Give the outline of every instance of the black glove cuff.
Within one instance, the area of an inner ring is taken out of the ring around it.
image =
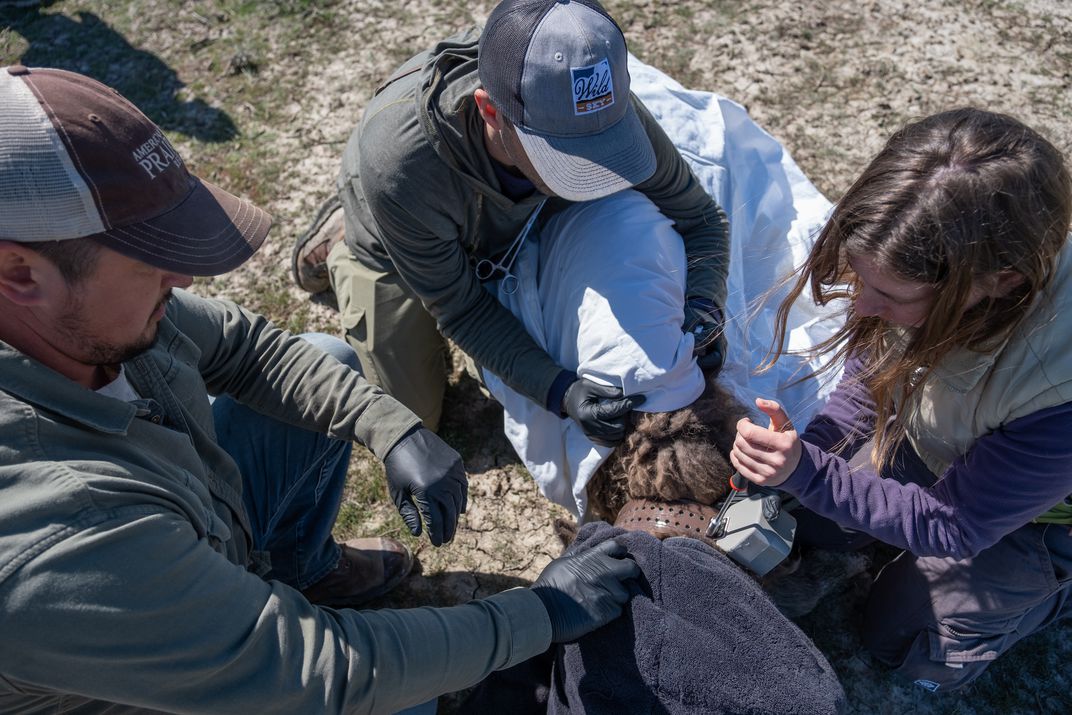
[[[385,462],[392,453],[410,437],[419,431],[423,429],[423,424],[418,423],[402,435],[381,459],[380,462]]]
[[[552,635],[552,642],[558,642],[562,629],[562,625],[556,622],[556,614],[559,614],[563,606],[562,601],[563,595],[554,588],[543,586],[534,586],[529,589],[539,597],[547,613],[551,625]]]

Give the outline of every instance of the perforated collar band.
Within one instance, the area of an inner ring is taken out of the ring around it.
[[[614,526],[633,531],[644,531],[660,539],[676,536],[685,536],[698,539],[718,548],[713,540],[707,537],[708,526],[719,511],[714,507],[691,501],[660,501],[640,498],[642,499],[631,499],[623,506],[614,522]]]
[[[116,91],[83,75],[55,69],[31,69],[16,65],[0,70],[0,239],[22,242],[57,241],[89,236],[115,251],[157,267],[188,275],[218,275],[239,266],[258,249],[270,228],[271,219],[263,210],[189,173],[183,162],[159,128]]]
[[[527,156],[542,180],[557,195],[571,201],[588,201],[631,187],[649,178],[655,171],[655,153],[631,101],[627,46],[620,28],[596,0],[503,0],[492,12],[480,38],[478,70],[482,86],[500,112],[512,122]]]

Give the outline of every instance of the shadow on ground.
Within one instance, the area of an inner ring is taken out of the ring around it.
[[[439,431],[440,436],[461,454],[468,469],[481,471],[511,465],[522,465],[503,431],[503,408],[497,401],[483,394],[481,386],[466,370],[464,353],[453,347],[451,356],[454,364],[453,375],[449,381],[444,399],[444,408]]]
[[[82,73],[113,87],[137,106],[160,127],[207,142],[224,142],[238,136],[238,129],[228,114],[207,104],[201,99],[186,100],[181,97],[185,87],[177,72],[153,53],[136,48],[106,22],[92,12],[79,11],[70,15],[46,11],[52,0],[39,3],[0,4],[0,29],[7,28],[23,38],[29,45],[18,61],[29,67],[53,67]]]

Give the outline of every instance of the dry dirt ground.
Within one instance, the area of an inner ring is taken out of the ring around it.
[[[259,203],[275,215],[276,225],[260,254],[233,275],[199,283],[196,290],[237,299],[293,329],[336,331],[335,315],[292,287],[287,269],[292,242],[330,192],[341,148],[377,83],[400,61],[439,38],[485,18],[493,3],[456,0],[202,0],[188,3],[151,0],[46,1],[0,0],[0,60],[78,69],[108,82],[136,101],[167,131],[196,172]],[[637,55],[693,88],[713,90],[735,99],[788,148],[808,176],[835,201],[890,132],[907,120],[953,106],[970,104],[1015,114],[1046,134],[1067,153],[1072,147],[1072,3],[1067,0],[830,0],[822,3],[778,0],[607,0]],[[470,505],[453,544],[438,550],[411,538],[421,569],[386,605],[453,603],[530,581],[559,550],[550,525],[558,510],[540,498],[498,429],[502,415],[458,371],[447,398],[444,436],[462,452],[471,476]],[[827,653],[846,686],[854,713],[1072,713],[1072,681],[1067,664],[1072,657],[1072,630],[1067,622],[1021,644],[963,694],[937,697],[898,682],[861,652],[855,631],[869,575],[840,579],[833,593],[799,623]],[[339,518],[339,536],[371,532],[401,535],[402,526],[385,496],[379,465],[366,452],[355,455],[349,497]],[[873,569],[874,552],[861,558],[819,558],[830,569]]]

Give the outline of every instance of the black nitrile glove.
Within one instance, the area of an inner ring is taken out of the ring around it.
[[[562,408],[565,413],[580,425],[585,435],[596,445],[612,447],[624,439],[626,426],[629,413],[646,400],[645,396],[640,394],[623,397],[623,392],[620,388],[602,385],[581,377],[568,387],[563,397]]]
[[[460,455],[434,433],[422,427],[417,427],[391,449],[384,461],[389,492],[404,521],[415,537],[422,533],[422,518],[427,528],[429,539],[435,547],[453,540],[460,513],[465,512],[467,503],[467,479]]]
[[[685,331],[694,334],[694,354],[697,358],[698,365],[705,374],[717,374],[721,369],[724,362],[727,347],[721,310],[709,301],[698,299],[690,299],[685,305]]]
[[[552,642],[558,643],[572,641],[606,624],[619,616],[630,595],[623,581],[641,576],[641,570],[635,562],[625,557],[627,553],[626,547],[613,539],[604,542],[582,553],[560,557],[549,564],[530,588],[539,596],[549,615],[552,628]]]

